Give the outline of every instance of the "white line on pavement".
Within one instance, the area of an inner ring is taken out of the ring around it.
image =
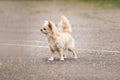
[[[0,45],[5,46],[12,46],[25,47],[32,47],[45,48],[49,48],[49,46],[43,46],[39,45],[41,46],[35,45],[31,45],[19,44],[6,43],[0,43]],[[95,49],[97,50],[91,49],[76,49],[79,51],[88,51],[92,52],[90,51],[97,52],[103,52],[116,53],[120,53],[120,51],[110,50],[99,50]]]
[[[0,45],[11,46],[17,46],[21,47],[19,46],[24,47],[33,47],[46,48],[50,48],[47,46],[43,46],[31,45],[19,44],[6,43],[0,43]]]

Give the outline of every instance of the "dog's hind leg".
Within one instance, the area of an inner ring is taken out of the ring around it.
[[[68,50],[66,49],[64,49],[64,53],[63,56],[65,60],[67,57]]]
[[[75,49],[69,48],[68,51],[72,52],[74,57],[72,58],[77,59],[77,55],[75,51],[73,50]]]

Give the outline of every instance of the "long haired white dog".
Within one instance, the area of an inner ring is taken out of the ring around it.
[[[60,60],[64,60],[65,56],[65,55],[64,51],[67,50],[71,52],[72,52],[74,57],[73,58],[77,59],[77,56],[75,50],[74,52],[75,42],[71,34],[72,33],[72,29],[68,19],[64,16],[61,16],[61,20],[59,24],[59,27],[61,27],[61,32],[59,32],[57,28],[53,22],[51,21],[45,21],[44,25],[43,23],[43,28],[39,30],[41,31],[41,32],[47,36],[50,49],[51,53],[51,57],[47,60],[52,60],[50,61],[54,60],[54,56],[53,56],[55,51],[59,52],[60,56]]]

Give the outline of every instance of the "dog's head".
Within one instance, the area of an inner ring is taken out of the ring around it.
[[[45,21],[42,28],[40,30],[43,34],[48,35],[54,35],[58,33],[57,29],[55,25],[52,21]]]

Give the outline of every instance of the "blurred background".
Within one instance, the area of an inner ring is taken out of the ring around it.
[[[79,3],[79,4],[93,7],[97,7],[110,8],[119,8],[120,6],[120,0],[0,0],[3,1],[44,1],[57,2],[57,1],[60,2],[58,1],[70,2],[74,2]]]

